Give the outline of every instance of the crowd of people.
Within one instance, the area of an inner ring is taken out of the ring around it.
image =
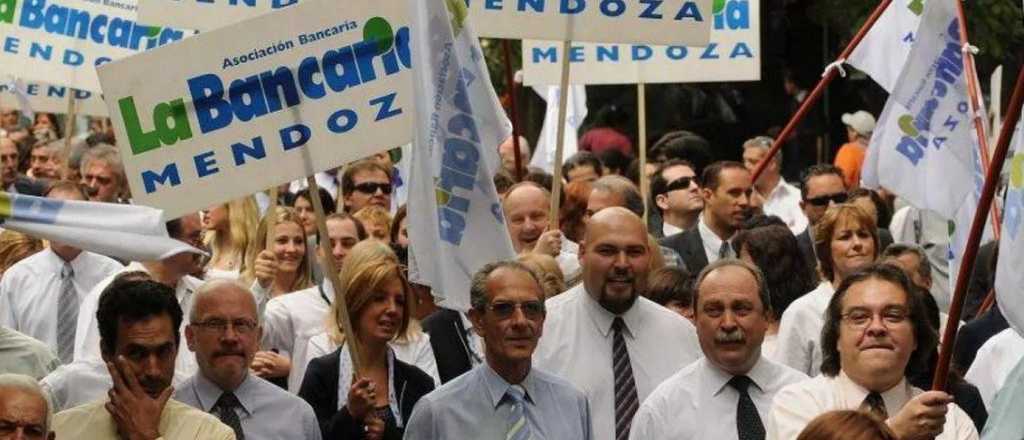
[[[516,259],[486,264],[472,276],[468,312],[437,307],[430,288],[409,281],[407,224],[418,221],[397,198],[398,177],[389,152],[316,175],[316,189],[301,181],[281,185],[276,203],[263,191],[166,222],[169,236],[207,250],[209,255],[182,253],[156,261],[125,261],[7,230],[0,232],[0,439],[553,439],[636,440],[659,439],[977,439],[981,433],[1014,426],[1013,401],[1019,399],[1024,339],[1012,330],[989,298],[996,257],[993,243],[982,247],[946,391],[929,391],[948,310],[947,267],[933,257],[941,241],[925,230],[926,214],[901,204],[892,194],[858,187],[859,156],[874,127],[873,117],[863,112],[843,117],[851,136],[836,162],[806,167],[798,183],[783,179],[784,156],[775,155],[755,182],[751,173],[767,156],[774,139],[762,135],[743,143],[742,161],[710,161],[709,144],[693,132],[670,132],[652,146],[647,167],[620,163],[634,149],[606,133],[592,134],[583,150],[565,160],[557,219],[549,215],[554,177],[540,169],[517,170],[511,139],[496,148],[503,161],[494,179]],[[31,125],[14,110],[0,114],[0,166],[4,191],[68,200],[132,203],[110,124],[100,121],[67,142],[55,117],[41,113]],[[312,195],[324,200],[326,231],[317,228]],[[338,263],[337,286],[326,276],[325,251]],[[650,188],[640,189],[641,172],[649,176]]]

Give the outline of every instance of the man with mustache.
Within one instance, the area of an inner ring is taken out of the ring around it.
[[[199,288],[193,301],[189,324],[185,331],[188,347],[195,355],[200,371],[180,386],[174,397],[181,402],[217,416],[224,423],[233,429],[237,439],[295,439],[320,440],[321,434],[313,409],[302,399],[250,373],[249,368],[257,350],[262,330],[258,320],[257,305],[251,292],[237,282],[228,280],[215,280],[206,283]]]
[[[832,298],[825,313],[826,321],[822,334],[822,375],[787,386],[775,395],[770,417],[768,439],[794,439],[815,416],[829,411],[858,409],[869,412],[886,423],[900,439],[970,440],[979,438],[976,428],[967,414],[954,403],[950,395],[941,391],[924,391],[910,385],[906,377],[908,372],[921,369],[937,343],[937,334],[927,322],[925,307],[921,297],[911,293],[912,283],[901,270],[888,264],[875,264],[857,271],[845,278]]]
[[[183,318],[181,309],[171,287],[150,280],[114,282],[101,296],[97,312],[102,357],[113,380],[113,387],[104,398],[60,412],[55,416],[54,429],[58,438],[79,439],[163,440],[194,439],[235,439],[234,432],[214,417],[172,399],[173,389],[171,385],[180,336],[177,330]]]
[[[585,392],[591,405],[593,438],[597,440],[628,439],[630,424],[639,405],[661,382],[686,365],[696,360],[700,354],[693,325],[683,317],[641,296],[646,290],[651,254],[646,228],[640,217],[625,208],[611,207],[595,213],[587,223],[580,255],[584,283],[546,301],[548,316],[544,328],[545,337],[539,345],[536,358],[538,367],[561,376]]]
[[[764,440],[766,420],[773,396],[784,386],[807,379],[806,375],[765,358],[760,351],[771,311],[770,297],[761,272],[757,267],[737,259],[723,259],[709,265],[698,275],[693,309],[698,338],[705,357],[683,369],[662,383],[641,406],[634,420],[630,436],[633,440],[722,439]]]

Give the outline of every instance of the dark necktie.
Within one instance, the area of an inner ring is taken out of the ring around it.
[[[766,433],[765,429],[759,414],[749,394],[748,389],[753,383],[749,377],[745,376],[735,376],[727,383],[739,392],[739,397],[737,405],[736,420],[738,436],[738,440],[764,440]]]
[[[243,430],[236,409],[242,405],[234,394],[230,392],[224,392],[213,407],[211,412],[217,416],[223,423],[231,428],[235,433],[237,440],[244,440],[245,438]]]
[[[864,410],[874,415],[884,422],[888,417],[886,407],[883,399],[879,393],[875,392],[871,392],[866,397],[860,407],[860,409]]]
[[[613,322],[612,327],[614,333],[613,338],[613,362],[615,403],[615,440],[626,440],[629,436],[630,426],[638,407],[638,400],[635,382],[625,341],[622,333],[624,323],[621,317],[616,317]]]
[[[731,247],[729,241],[722,241],[722,244],[719,250],[719,259],[729,258],[731,255]]]

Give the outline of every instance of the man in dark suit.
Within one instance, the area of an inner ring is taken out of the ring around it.
[[[740,227],[747,214],[749,208],[752,189],[751,174],[742,163],[730,161],[712,163],[703,172],[701,194],[704,201],[704,208],[695,228],[662,239],[659,244],[677,251],[682,258],[688,270],[695,274],[710,263],[722,258],[737,256],[729,241]]]
[[[465,315],[453,310],[441,308],[421,321],[421,326],[430,336],[430,341],[434,354],[441,383],[446,383],[468,371],[474,366],[482,362],[480,350],[476,335],[472,331],[472,323]]]
[[[844,203],[847,199],[847,190],[842,171],[838,168],[830,164],[820,164],[809,167],[802,176],[801,195],[800,207],[808,219],[808,227],[801,233],[797,235],[798,244],[807,261],[812,265],[811,269],[815,270],[817,263],[813,243],[813,229],[818,223],[829,206],[840,203]]]

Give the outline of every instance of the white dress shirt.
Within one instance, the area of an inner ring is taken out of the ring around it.
[[[561,247],[559,255],[555,259],[558,264],[563,276],[566,281],[572,280],[579,276],[581,271],[581,267],[579,261],[579,245],[576,243],[564,237],[561,242]]]
[[[264,313],[263,332],[261,347],[264,350],[277,349],[278,353],[292,359],[292,367],[288,377],[288,390],[297,394],[307,365],[306,361],[300,364],[299,360],[307,360],[306,351],[311,338],[326,331],[326,321],[331,309],[331,303],[334,299],[334,291],[329,282],[325,280],[322,288],[317,286],[276,297],[267,302]]]
[[[856,410],[860,407],[869,393],[868,390],[855,383],[842,372],[834,378],[823,375],[787,386],[778,392],[774,398],[767,428],[766,440],[794,440],[812,419],[823,413],[835,410]],[[979,438],[973,422],[966,413],[955,404],[951,403],[948,407],[943,432],[935,440],[971,440]],[[910,399],[924,392],[910,385],[904,379],[894,387],[880,394],[890,417],[895,416]]]
[[[699,235],[701,239],[706,257],[709,264],[713,263],[720,259],[719,253],[724,240],[723,240],[706,225],[704,214],[701,214],[697,225]],[[730,249],[730,254],[735,256],[735,252]]]
[[[74,356],[74,360],[100,359],[100,337],[98,323],[96,315],[100,295],[119,273],[137,271],[147,272],[146,267],[137,262],[133,262],[116,273],[112,274],[96,285],[80,304],[76,333]],[[203,282],[191,276],[186,276],[178,281],[175,290],[176,296],[183,312],[183,318],[180,330],[180,341],[176,363],[176,372],[189,376],[194,375],[198,368],[194,355],[185,346],[185,326],[188,324],[193,294]]]
[[[725,440],[738,438],[737,423],[737,407],[740,395],[736,389],[728,385],[733,376],[721,370],[705,358],[701,358],[663,382],[641,405],[633,421],[630,433],[630,440],[697,440],[708,439]],[[748,392],[764,425],[766,424],[773,396],[784,386],[807,379],[807,376],[788,367],[773,362],[762,356],[747,374],[753,383]]]
[[[429,335],[421,331],[414,333],[410,328],[410,341],[393,341],[388,344],[393,351],[397,359],[418,368],[429,375],[437,386],[440,382],[433,350],[430,344]],[[309,363],[313,359],[333,353],[338,347],[325,332],[316,335],[309,339],[306,351],[305,358],[299,359],[298,364],[301,364],[302,374],[299,381],[301,386],[301,380]],[[297,368],[297,364],[293,362],[293,368]]]
[[[811,377],[817,376],[820,372],[820,367],[822,360],[820,337],[824,322],[824,314],[835,291],[830,282],[823,281],[815,289],[794,301],[786,310],[781,318],[773,360],[795,369]]]
[[[664,237],[668,237],[686,231],[683,229],[678,227],[667,222],[663,222],[662,231]]]
[[[108,392],[113,386],[111,377],[105,363],[100,359],[90,359],[76,361],[61,366],[40,380],[40,385],[54,406],[54,412],[58,412],[97,400],[106,398]],[[189,378],[188,374],[176,370],[172,382],[172,386],[177,387]],[[182,350],[191,355],[187,348],[179,348],[179,354]]]
[[[594,440],[611,440],[615,437],[614,394],[614,377],[612,363],[613,333],[611,327],[616,316],[606,310],[586,293],[584,286],[580,284],[565,292],[546,301],[547,313],[542,336],[533,357],[535,367],[562,377],[584,392],[591,406]],[[643,297],[638,297],[632,307],[621,316],[625,324],[623,335],[629,355],[638,398],[641,403],[663,381],[700,357],[701,353],[693,325],[679,315]]]
[[[20,261],[9,268],[0,280],[0,325],[16,330],[40,341],[57,350],[57,327],[59,302],[63,283],[62,272],[65,262],[49,247]],[[91,289],[105,278],[121,269],[122,265],[111,258],[83,250],[70,264],[73,273],[72,283],[78,296],[78,301],[81,305]]]
[[[809,223],[806,216],[801,209],[800,204],[802,197],[799,189],[792,185],[787,183],[781,176],[778,183],[764,201],[763,210],[766,215],[773,215],[777,216],[787,225],[794,235],[799,234],[805,230]]]
[[[991,407],[996,394],[1003,386],[1007,377],[1024,356],[1024,339],[1010,327],[997,334],[984,343],[978,351],[974,361],[964,377],[978,388],[987,409]]]

